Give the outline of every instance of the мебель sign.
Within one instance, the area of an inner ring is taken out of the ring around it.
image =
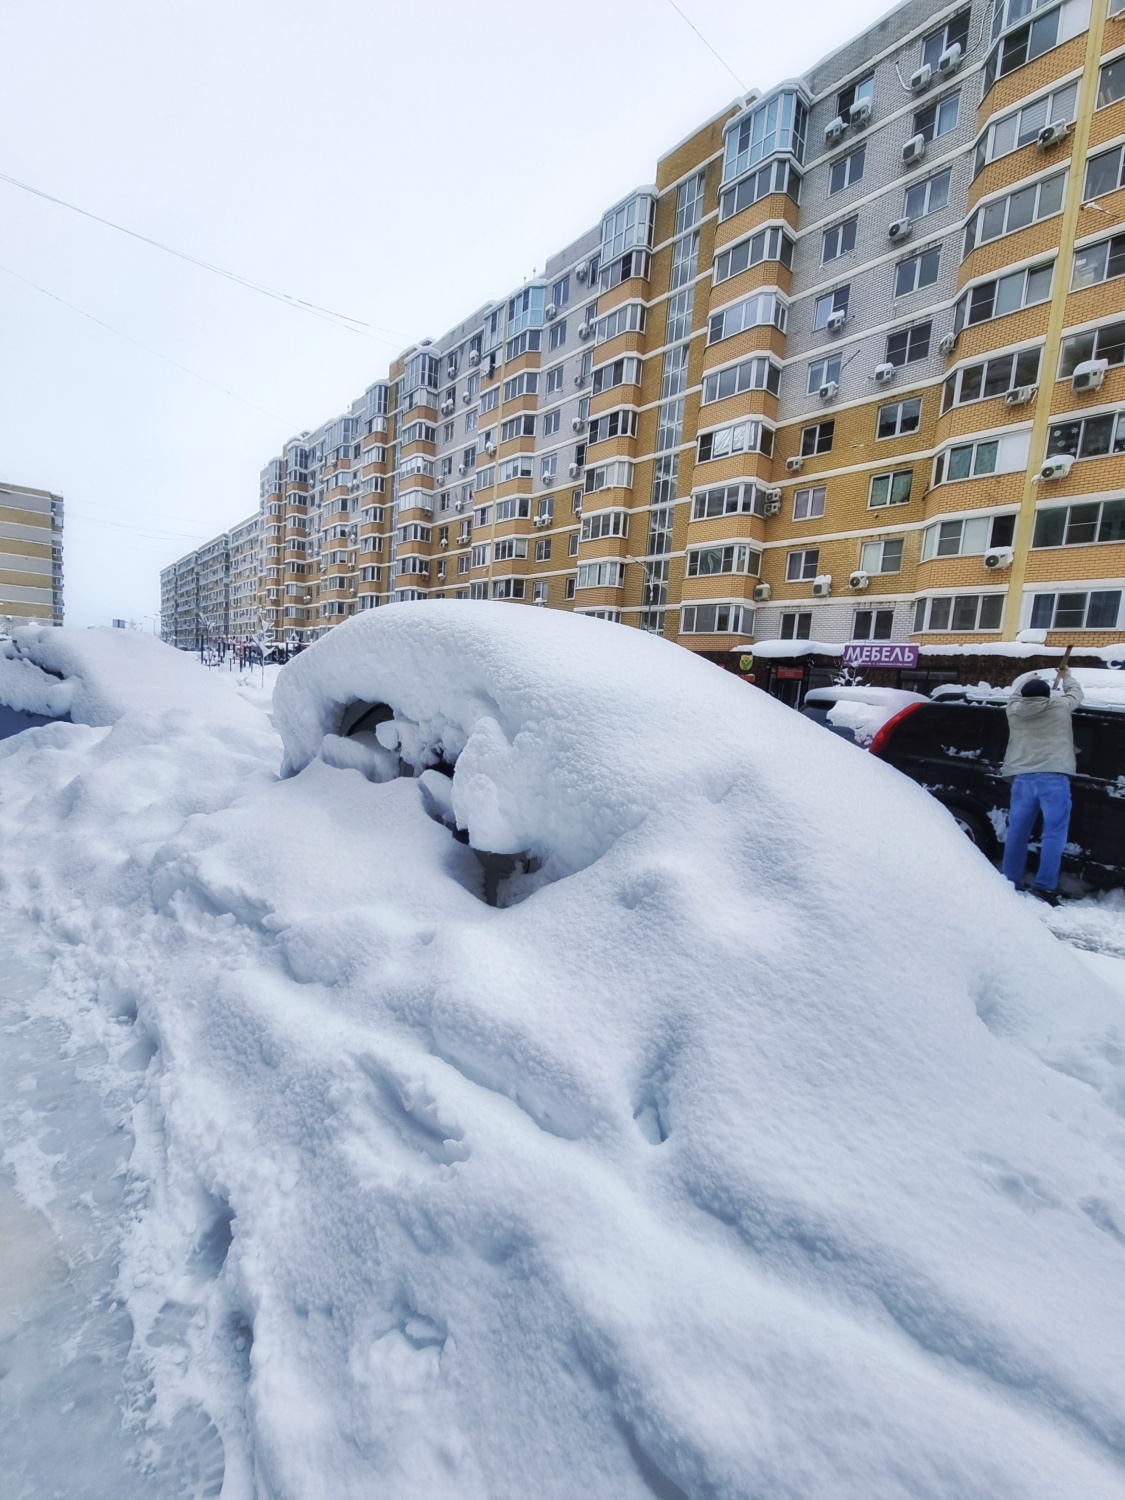
[[[918,644],[866,641],[846,644],[843,649],[843,664],[847,666],[863,666],[897,668],[917,666],[919,651]]]

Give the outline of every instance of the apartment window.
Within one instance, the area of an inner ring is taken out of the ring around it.
[[[911,398],[904,401],[889,404],[878,408],[876,431],[877,439],[889,439],[917,432],[920,426],[921,398]]]
[[[525,579],[510,577],[492,581],[492,596],[493,600],[502,599],[523,599],[525,592]]]
[[[834,419],[804,427],[801,432],[799,452],[802,457],[817,456],[831,451],[834,437]]]
[[[1055,593],[1041,593],[1033,596],[1031,615],[1031,628],[1062,630],[1116,630],[1120,613],[1121,593],[1115,590],[1102,591]]]
[[[523,538],[506,538],[495,543],[493,557],[496,562],[518,559],[523,561],[527,556],[527,540]]]
[[[839,354],[812,362],[808,367],[807,390],[809,394],[814,394],[827,385],[839,383],[842,359]]]
[[[478,568],[485,567],[489,564],[490,550],[490,543],[481,543],[473,546],[471,554],[472,564],[472,568]]]
[[[561,364],[545,372],[545,390],[547,394],[557,393],[562,390],[564,369]],[[482,410],[484,409],[482,400]]]
[[[503,396],[505,402],[512,400],[524,395],[537,395],[539,375],[537,371],[525,371],[520,374],[505,381],[503,387]]]
[[[787,556],[786,577],[788,582],[803,581],[811,581],[817,577],[819,565],[819,549],[803,549],[789,552]]]
[[[911,497],[912,479],[913,471],[909,469],[874,475],[871,479],[868,504],[869,508],[878,508],[907,503]]]
[[[894,296],[897,298],[934,284],[938,279],[940,255],[940,248],[936,247],[898,263],[895,273]]]
[[[1062,343],[1059,372],[1059,379],[1070,377],[1079,363],[1096,358],[1105,358],[1111,366],[1125,363],[1125,323],[1116,323],[1068,337]]]
[[[747,574],[759,576],[762,553],[744,544],[737,543],[699,548],[687,551],[687,577],[709,576],[725,574]]]
[[[1050,297],[1054,265],[1053,261],[1030,269],[1018,271],[974,286],[961,296],[955,307],[954,331],[959,332],[966,324],[972,325],[1005,315],[1022,308],[1047,301]]]
[[[557,434],[560,428],[560,410],[556,408],[555,410],[545,414],[543,418],[543,436],[548,437]]]
[[[603,343],[624,332],[630,331],[643,332],[646,326],[647,318],[646,310],[643,304],[638,302],[629,302],[618,307],[598,320],[595,326],[596,334],[596,343]]]
[[[647,279],[650,273],[651,259],[648,251],[636,249],[631,251],[611,263],[604,264],[600,274],[599,283],[601,291],[608,291],[625,281],[635,278]]]
[[[865,160],[865,146],[861,147],[833,163],[829,173],[829,195],[834,194],[861,180],[864,174]]]
[[[957,92],[933,103],[922,109],[915,112],[913,126],[914,135],[920,135],[928,143],[955,129],[958,122],[960,92]]]
[[[1067,174],[1063,171],[989,203],[973,213],[966,226],[962,256],[966,256],[976,247],[1028,226],[1032,223],[1061,213]]]
[[[1071,291],[1098,284],[1125,275],[1125,235],[1117,235],[1076,251],[1072,270]]]
[[[872,101],[874,92],[874,72],[871,71],[839,92],[837,96],[837,107],[836,112],[838,116],[846,119],[849,111],[853,104],[865,100]]]
[[[893,574],[900,572],[904,543],[901,537],[863,543],[861,548],[860,559],[861,569],[871,575]]]
[[[1120,57],[1102,66],[1099,78],[1099,84],[1096,103],[1096,108],[1102,108],[1125,97],[1125,57]]]
[[[1036,548],[1059,547],[1125,541],[1125,500],[1115,500],[1053,507],[1039,511],[1036,516],[1032,546]]]
[[[998,119],[990,124],[978,144],[974,164],[976,174],[986,164],[1023,147],[1034,141],[1043,127],[1048,124],[1073,122],[1076,114],[1077,94],[1077,82],[1072,82]]]
[[[492,506],[487,504],[476,507],[474,514],[473,525],[478,528],[482,528],[490,524],[492,515]]]
[[[1000,356],[954,371],[947,379],[943,386],[942,414],[953,406],[996,397],[1018,388],[1035,386],[1039,378],[1041,350],[1036,348]]]
[[[768,359],[763,357],[755,357],[705,376],[703,382],[702,404],[706,404],[751,390],[767,390],[776,395],[779,391],[780,369]]]
[[[535,416],[528,412],[509,419],[502,423],[501,430],[501,441],[507,442],[518,438],[534,436],[535,428]]]
[[[479,412],[485,414],[498,408],[500,399],[500,386],[498,385],[480,394]]]
[[[815,332],[825,328],[831,315],[836,312],[841,312],[846,316],[849,308],[850,294],[850,285],[846,285],[816,299],[814,305],[813,328]]]
[[[880,640],[891,640],[894,616],[894,609],[859,609],[853,613],[853,627],[851,639],[855,641]]]
[[[913,222],[947,207],[952,170],[948,168],[907,189],[904,201],[905,216]]]
[[[773,431],[757,420],[746,420],[699,434],[697,462],[702,463],[744,452],[761,452],[767,456],[772,453]]]
[[[725,220],[773,193],[785,193],[795,202],[799,202],[800,195],[801,175],[788,160],[781,159],[772,162],[746,177],[742,178],[738,183],[722,192],[720,196],[720,222]]]
[[[542,456],[540,463],[540,479],[543,484],[552,484],[557,478],[557,453]]]
[[[826,493],[826,486],[815,486],[799,489],[794,492],[793,509],[793,520],[798,521],[823,517],[825,509]]]
[[[633,464],[626,460],[614,460],[607,463],[595,466],[587,471],[585,482],[585,492],[589,494],[609,488],[631,488],[633,481]]]
[[[787,317],[787,305],[775,292],[757,294],[727,306],[710,317],[708,329],[708,344],[712,344],[755,326],[772,325],[785,332]]]
[[[675,343],[688,337],[691,331],[692,319],[694,308],[694,287],[689,287],[676,293],[669,299],[665,339],[667,343]]]
[[[987,594],[969,594],[919,599],[916,604],[913,631],[946,632],[998,631],[1001,625],[1004,597],[1002,593]]]
[[[1079,459],[1100,457],[1125,451],[1125,410],[1053,424],[1049,431],[1046,453],[1047,458],[1064,453]]]
[[[595,395],[603,391],[625,384],[636,385],[640,384],[641,362],[636,356],[625,356],[594,370],[592,390]]]
[[[810,638],[812,618],[811,612],[789,612],[781,614],[779,633],[779,638],[783,640],[806,640]]]
[[[720,253],[715,259],[714,282],[720,283],[746,270],[766,261],[777,261],[787,267],[792,266],[793,242],[780,228],[773,227],[762,231]]]
[[[697,493],[693,498],[692,521],[711,519],[721,516],[739,513],[763,515],[764,511],[764,495],[757,485],[749,483],[714,487]],[[650,546],[650,552],[656,550]]]
[[[455,435],[455,421],[448,421],[443,424],[443,442],[453,442]]]
[[[536,562],[542,562],[549,561],[551,556],[552,539],[548,537],[536,540],[535,545],[535,558]]]
[[[590,421],[588,432],[588,446],[615,437],[632,437],[636,435],[637,427],[637,414],[635,410],[622,408],[602,415]]]
[[[944,482],[954,482],[996,473],[1016,472],[1026,467],[1031,434],[1027,429],[995,438],[955,445],[940,452],[935,459],[933,483],[935,487]]]
[[[1002,38],[989,55],[984,71],[983,92],[987,93],[997,79],[1007,75],[1055,47],[1059,40],[1060,18],[1064,7],[1058,6],[1047,14],[1010,32]],[[1013,14],[1015,5],[1020,7],[1019,13],[1026,14],[1029,9],[1037,8],[1034,0],[1008,0],[1008,15]],[[1003,22],[1006,7],[998,6],[994,15],[993,38],[997,35]]]
[[[752,634],[754,611],[737,604],[702,604],[683,607],[681,618],[681,634]]]
[[[581,589],[599,587],[620,587],[623,581],[623,563],[615,559],[604,559],[599,561],[579,565],[576,586]]]
[[[677,207],[674,234],[679,235],[692,228],[698,223],[702,215],[705,180],[705,173],[699,172],[681,184],[677,191]]]
[[[724,145],[723,182],[729,182],[775,152],[789,152],[799,161],[803,159],[808,108],[795,92],[785,91],[751,110],[726,131]]]
[[[889,334],[886,344],[886,362],[898,367],[927,358],[929,353],[932,327],[930,320]]]
[[[921,61],[923,65],[928,65],[935,74],[941,55],[954,45],[960,45],[963,57],[968,49],[970,11],[966,9],[935,31],[926,36],[923,41]]]
[[[583,517],[581,525],[581,541],[597,540],[607,537],[626,537],[628,529],[628,511],[618,509],[602,511]]]
[[[532,465],[533,461],[531,455],[518,455],[501,462],[498,466],[498,480],[502,483],[515,479],[532,477]]]
[[[530,515],[530,499],[526,497],[514,497],[496,502],[495,510],[497,523],[515,519],[528,519]]]
[[[540,328],[526,330],[515,337],[508,340],[505,353],[507,360],[513,360],[528,352],[538,352],[542,345],[542,333]]]
[[[822,263],[827,263],[853,250],[855,246],[858,221],[858,217],[852,217],[824,232],[822,250]]]
[[[676,241],[673,247],[670,281],[670,289],[675,290],[686,287],[694,281],[698,267],[699,232],[696,230]]]
[[[549,351],[556,351],[564,345],[567,337],[567,319],[559,319],[551,325],[548,341]]]
[[[570,534],[568,541],[568,555],[572,557],[578,555],[579,545],[579,534],[575,532]]]
[[[571,280],[569,272],[553,284],[549,300],[559,310],[568,305],[570,300]]]

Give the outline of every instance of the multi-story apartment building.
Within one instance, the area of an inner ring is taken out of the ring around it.
[[[63,539],[64,505],[62,497],[53,493],[0,482],[0,634],[8,634],[11,625],[34,620],[57,625],[63,624]]]
[[[887,640],[966,645],[1046,630],[1049,642],[1112,643],[1125,631],[1125,0],[1065,0],[981,0],[943,6],[909,0],[807,73],[728,107],[657,161],[654,180],[609,209],[599,226],[548,260],[544,275],[404,353],[347,413],[295,439],[261,472],[261,623],[309,639],[356,611],[393,599],[493,598],[572,609],[652,630],[718,658],[757,640]]]
[[[227,532],[220,533],[161,572],[161,635],[164,640],[182,649],[198,650],[202,642],[245,639],[260,628],[258,594],[261,560],[259,554],[261,522],[257,513]]]

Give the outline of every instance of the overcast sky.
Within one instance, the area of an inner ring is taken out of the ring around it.
[[[723,57],[720,62],[667,0],[568,0],[552,5],[363,0],[0,0],[0,53],[6,58],[0,173],[286,294],[336,309],[372,325],[366,337],[276,302],[0,181],[0,480],[57,491],[66,497],[65,594],[67,624],[135,617],[153,628],[161,567],[257,508],[259,469],[293,433],[341,412],[408,342],[443,331],[483,302],[510,291],[633,187],[652,180],[657,157],[739,94],[739,85],[763,87],[804,70],[888,8],[884,3],[801,0],[786,4],[677,0],[682,11]]]

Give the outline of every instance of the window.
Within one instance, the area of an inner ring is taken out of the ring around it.
[[[812,618],[811,612],[796,612],[794,613],[783,613],[780,620],[779,638],[783,640],[806,640],[810,638]]]
[[[553,284],[549,300],[560,310],[569,304],[570,298],[571,282],[569,273]]]
[[[523,599],[525,591],[525,579],[509,577],[492,581],[492,599]]]
[[[900,572],[904,543],[902,537],[863,543],[861,548],[860,561],[861,569],[871,575],[891,574]]]
[[[542,334],[540,329],[536,328],[524,331],[514,338],[508,340],[505,353],[508,360],[512,360],[527,352],[537,352],[541,349],[542,341]]]
[[[629,252],[619,259],[604,265],[600,273],[599,284],[601,290],[607,291],[632,278],[647,279],[650,273],[651,259],[648,251],[636,249]]]
[[[1047,458],[1064,453],[1080,459],[1100,457],[1125,451],[1125,410],[1054,424],[1050,427],[1046,451]]]
[[[755,326],[772,325],[784,332],[787,318],[787,305],[775,292],[757,294],[725,307],[720,311],[711,315],[708,328],[708,344],[712,344]]]
[[[705,174],[700,172],[679,185],[677,192],[677,206],[674,234],[679,235],[694,227],[702,217]]]
[[[549,537],[538,539],[535,544],[535,560],[539,562],[549,561],[551,557],[552,539]]]
[[[517,559],[527,559],[527,539],[514,537],[496,541],[494,548],[493,556],[495,562]]]
[[[734,424],[699,434],[697,462],[702,463],[744,452],[761,452],[767,456],[772,453],[773,431],[757,420],[745,420]]]
[[[932,71],[936,72],[941,55],[954,45],[959,45],[963,56],[968,49],[970,11],[967,9],[924,38],[922,49],[922,64],[930,67]]]
[[[1038,629],[1116,629],[1120,612],[1121,591],[1099,591],[1033,595],[1031,626]]]
[[[533,414],[527,413],[506,420],[501,427],[501,441],[505,442],[524,437],[534,437],[535,425],[535,418]]]
[[[937,596],[916,602],[913,631],[996,631],[1000,629],[1003,611],[1003,593]]]
[[[496,502],[495,510],[496,522],[498,523],[514,519],[527,519],[530,515],[530,499],[526,497],[513,497]]]
[[[561,364],[545,372],[545,390],[547,394],[556,393],[562,390],[564,369]],[[485,409],[482,397],[482,410]]]
[[[543,322],[543,311],[546,299],[546,288],[541,286],[524,287],[526,288],[509,300],[507,331],[509,337],[531,327],[540,328]]]
[[[757,106],[727,128],[724,140],[723,182],[728,183],[776,152],[790,152],[799,162],[803,159],[808,108],[795,92],[786,91]]]
[[[865,100],[872,101],[874,92],[874,72],[872,71],[846,87],[838,93],[836,113],[840,117],[847,118],[848,112],[853,104]]]
[[[951,169],[946,169],[907,189],[904,201],[905,216],[913,222],[946,207],[948,202],[951,176]]]
[[[993,358],[952,372],[943,385],[942,414],[953,406],[998,396],[1020,387],[1032,387],[1038,383],[1041,351],[1035,348]]]
[[[1095,108],[1102,108],[1125,97],[1125,57],[1120,57],[1102,66],[1099,78],[1099,84]]]
[[[967,256],[976,247],[1061,212],[1067,175],[1064,171],[991,202],[974,212],[966,226],[963,255]]]
[[[544,580],[533,583],[533,603],[537,605],[546,605],[548,597],[548,583]],[[546,554],[549,558],[549,540],[546,545],[548,550]]]
[[[490,543],[482,543],[473,545],[471,555],[471,564],[473,568],[487,567],[490,555]]]
[[[1061,6],[1005,35],[989,55],[984,72],[983,90],[986,94],[995,81],[1047,52],[1059,43]],[[1022,14],[1035,7],[1035,0],[1029,5],[1026,0],[1009,0],[1009,4],[1020,4]],[[997,35],[1004,8],[999,6],[994,17],[993,36]]]
[[[782,159],[770,163],[740,180],[737,184],[723,191],[720,196],[720,221],[725,220],[773,193],[785,193],[795,202],[799,202],[801,176],[788,160]]]
[[[560,428],[560,410],[556,408],[555,410],[545,414],[543,418],[543,436],[548,437],[557,434]]]
[[[971,325],[1008,314],[1021,308],[1044,302],[1050,299],[1054,266],[1053,262],[1008,274],[997,279],[976,284],[961,296],[955,307],[954,331],[959,333],[966,324]]]
[[[606,537],[626,537],[628,529],[628,511],[618,509],[601,511],[583,517],[581,525],[581,541],[597,540]]]
[[[753,630],[754,611],[737,604],[703,604],[683,607],[681,618],[681,634],[751,634]]]
[[[913,126],[914,135],[920,135],[928,143],[955,129],[958,122],[960,92],[949,95],[915,112]]]
[[[891,640],[894,617],[894,609],[860,609],[853,613],[852,641],[883,640]]]
[[[1125,363],[1125,323],[1117,323],[1071,336],[1063,340],[1060,359],[1059,378],[1069,378],[1079,363],[1095,358],[1106,358],[1111,366]]]
[[[531,478],[533,457],[529,454],[516,456],[505,460],[498,465],[498,477],[500,484],[518,478]]]
[[[504,402],[512,400],[524,395],[533,395],[537,393],[539,376],[537,371],[525,371],[520,374],[505,381],[503,387]]]
[[[594,370],[592,390],[594,394],[625,384],[636,385],[640,384],[641,362],[636,356],[625,356]]]
[[[559,319],[551,325],[548,342],[549,351],[556,351],[564,345],[567,337],[567,319]]]
[[[936,283],[939,271],[940,247],[935,247],[897,264],[895,272],[894,297],[898,298]]]
[[[913,470],[906,470],[874,475],[871,480],[868,505],[870,509],[908,503],[911,497],[912,480]]]
[[[1125,235],[1117,235],[1076,251],[1072,270],[1071,291],[1098,284],[1125,275]]]
[[[925,562],[931,559],[965,555],[982,555],[990,549],[1011,546],[1014,541],[1016,514],[961,518],[934,523],[923,530],[921,560]]]
[[[953,482],[995,473],[1017,472],[1026,468],[1030,442],[1030,430],[1024,429],[1001,437],[959,444],[939,452],[934,462],[933,486],[946,482]]]
[[[443,442],[450,442],[454,440],[455,434],[455,421],[449,421],[443,424]]]
[[[601,258],[604,263],[617,257],[636,246],[650,249],[655,218],[655,199],[647,194],[640,194],[604,216],[602,223],[602,239]]]
[[[822,330],[827,326],[829,318],[836,311],[847,315],[850,298],[850,285],[846,285],[816,299],[814,306],[813,327],[814,331]]]
[[[576,586],[581,589],[597,587],[620,587],[623,580],[623,563],[615,559],[604,559],[599,561],[579,565]]]
[[[542,457],[540,463],[540,482],[546,485],[553,484],[557,477],[558,454],[549,454]]]
[[[763,357],[756,357],[704,376],[702,402],[705,404],[750,390],[767,390],[776,395],[779,391],[780,369],[768,359]]]
[[[929,354],[932,324],[929,320],[888,335],[886,346],[886,362],[898,367],[927,358]]]
[[[1115,500],[1054,507],[1038,511],[1036,518],[1032,547],[1039,548],[1084,545],[1125,540],[1125,500]]]
[[[865,146],[861,147],[833,163],[829,173],[829,194],[832,195],[861,180],[864,174],[865,160]]]
[[[834,437],[834,420],[829,420],[805,427],[801,430],[799,452],[802,457],[817,456],[831,451]]]
[[[636,435],[637,425],[637,414],[635,410],[622,408],[608,413],[604,413],[590,422],[588,433],[588,446],[617,436],[632,437]]]
[[[565,584],[564,595],[566,600],[572,600],[575,595],[575,585],[576,581],[574,577],[565,579]]]
[[[687,551],[687,577],[708,576],[726,574],[749,574],[756,577],[760,572],[761,552],[740,543],[705,547]]]
[[[793,520],[797,521],[823,517],[825,509],[826,486],[817,486],[799,489],[794,492],[793,511]]]
[[[711,488],[697,493],[693,498],[692,520],[712,519],[719,516],[740,513],[763,515],[765,502],[764,492],[754,483],[744,483]]]
[[[858,217],[852,217],[824,232],[822,251],[822,263],[827,263],[853,250],[855,246],[858,221]]]
[[[976,174],[988,163],[1032,143],[1046,124],[1069,123],[1075,119],[1077,99],[1077,82],[1072,82],[992,122],[978,143],[974,165]]]
[[[817,577],[819,565],[819,549],[805,549],[789,552],[787,556],[786,577],[787,581],[810,581]]]
[[[415,422],[405,426],[402,431],[401,440],[404,445],[420,441],[431,443],[436,442],[437,434],[435,426],[424,422]],[[329,488],[336,487],[349,482],[349,475],[347,471],[333,476]]]
[[[595,466],[587,471],[585,479],[585,490],[587,494],[610,488],[631,488],[633,481],[633,464],[626,460],[614,460],[607,463]]]
[[[480,395],[479,410],[483,415],[498,407],[500,398],[500,387],[498,385]]]
[[[839,384],[842,360],[840,355],[833,356],[810,363],[808,370],[807,389],[809,394],[817,393],[822,388],[832,383]]]
[[[715,259],[714,280],[716,284],[729,279],[747,269],[766,261],[778,261],[787,267],[792,266],[793,242],[779,227],[764,230],[720,253]]]
[[[492,506],[487,504],[479,506],[475,509],[473,523],[475,527],[482,528],[490,524],[492,516]]]
[[[618,307],[595,323],[596,343],[603,343],[626,331],[644,332],[647,319],[645,305],[637,302],[629,302]]]
[[[912,398],[905,401],[889,404],[878,409],[876,433],[877,439],[888,439],[917,432],[920,425],[921,398]]]

